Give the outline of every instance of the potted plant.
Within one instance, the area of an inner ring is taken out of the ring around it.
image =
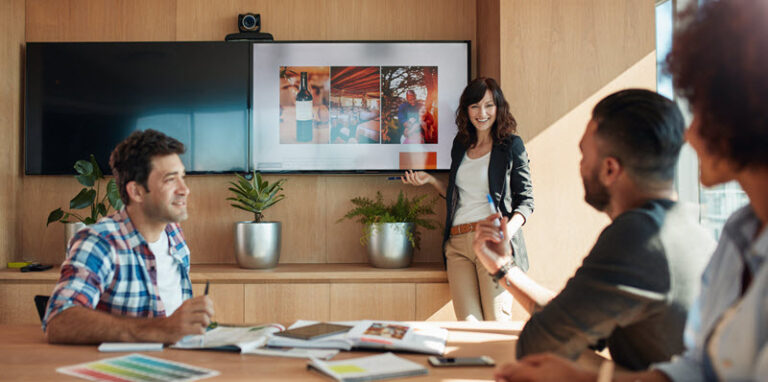
[[[112,208],[117,211],[123,207],[123,203],[120,197],[118,189],[114,179],[107,181],[103,193],[101,188],[102,182],[105,178],[93,154],[91,154],[89,160],[78,160],[73,167],[77,171],[76,180],[85,187],[70,201],[70,210],[78,210],[90,207],[89,214],[81,214],[71,211],[64,211],[60,208],[51,211],[47,219],[47,225],[53,222],[58,221],[65,224],[65,235],[67,244],[78,230],[86,226],[97,222],[100,217],[107,216]]]
[[[437,222],[425,216],[434,214],[433,208],[437,198],[427,199],[428,195],[424,195],[408,198],[401,190],[396,200],[390,203],[385,202],[381,193],[377,192],[375,200],[364,197],[357,197],[350,200],[354,206],[344,217],[338,220],[355,219],[364,225],[363,234],[360,240],[361,244],[367,247],[370,262],[373,266],[381,268],[401,268],[408,267],[412,261],[414,248],[420,249],[420,233],[417,228],[433,229],[437,227]]]
[[[233,207],[253,213],[255,218],[251,221],[235,222],[235,253],[238,264],[244,268],[266,269],[275,267],[278,262],[280,253],[281,233],[281,222],[264,221],[263,211],[284,199],[285,195],[279,194],[286,179],[281,179],[271,184],[262,178],[260,173],[254,171],[251,181],[246,180],[242,175],[236,175],[236,181],[230,182],[229,190],[233,193],[232,197],[227,198]]]

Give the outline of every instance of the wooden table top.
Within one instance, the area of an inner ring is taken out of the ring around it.
[[[56,372],[56,368],[125,355],[130,353],[103,353],[98,351],[96,346],[52,345],[46,342],[41,329],[38,325],[0,325],[0,380],[26,381],[75,380],[79,379]],[[317,373],[306,370],[307,360],[289,358],[239,354],[234,352],[191,350],[181,350],[166,348],[160,352],[140,352],[150,356],[216,370],[221,374],[209,380],[230,381],[247,380],[326,381],[331,380]],[[505,323],[495,322],[432,322],[449,330],[446,355],[452,357],[488,355],[499,364],[515,360],[515,344],[522,322]],[[480,367],[435,368],[428,365],[429,375],[399,379],[403,381],[440,381],[444,380],[465,381],[485,381],[492,380],[493,367]],[[579,362],[590,368],[597,368],[602,359],[594,353],[585,353]],[[396,353],[400,356],[427,366],[427,355]],[[333,360],[378,354],[375,352],[341,352]]]

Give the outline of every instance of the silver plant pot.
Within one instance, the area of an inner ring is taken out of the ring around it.
[[[235,251],[236,259],[240,267],[252,269],[268,269],[276,266],[279,259],[281,243],[281,222],[264,222],[256,223],[248,221],[235,223]]]
[[[65,252],[69,248],[69,244],[71,240],[78,231],[86,227],[85,223],[79,222],[68,222],[64,224],[65,231],[64,229],[65,235]],[[65,255],[66,257],[66,252]]]
[[[370,263],[375,267],[382,268],[404,268],[410,266],[413,258],[413,248],[408,239],[408,232],[412,232],[414,228],[414,223],[375,223],[370,225],[371,233],[369,240],[367,249]]]

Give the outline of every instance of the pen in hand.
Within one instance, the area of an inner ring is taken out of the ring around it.
[[[206,331],[210,328],[213,323],[214,322],[211,322],[203,333],[200,338],[200,347],[204,347],[204,339],[205,331]],[[206,283],[204,290],[204,295],[207,296],[209,292],[210,280],[207,280]]]
[[[490,194],[486,194],[487,198],[488,201],[491,214],[495,214],[498,212],[496,208],[492,198]],[[494,219],[493,223],[495,227],[500,227],[500,223],[499,219]],[[504,235],[503,231],[500,231],[499,234],[503,240]]]

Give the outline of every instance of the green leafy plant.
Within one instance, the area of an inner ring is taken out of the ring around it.
[[[356,197],[350,200],[354,206],[344,217],[340,218],[337,222],[347,219],[355,220],[364,225],[364,231],[360,241],[362,245],[366,245],[374,229],[373,223],[414,223],[414,231],[407,232],[408,240],[414,248],[420,248],[420,232],[415,228],[422,227],[428,229],[435,229],[438,223],[434,220],[425,217],[434,214],[434,207],[437,197],[429,198],[427,194],[410,198],[401,191],[394,202],[385,202],[381,192],[377,192],[375,199],[363,197]]]
[[[281,179],[271,184],[267,181],[263,180],[260,173],[254,171],[252,180],[250,182],[240,175],[236,175],[236,181],[230,182],[232,187],[227,188],[235,195],[226,199],[232,201],[231,206],[254,214],[254,222],[260,222],[264,219],[263,211],[284,199],[285,195],[277,193],[283,190],[282,186],[286,181],[286,179]]]
[[[70,210],[78,210],[90,207],[90,214],[86,215],[81,215],[72,211],[66,212],[59,208],[50,213],[47,220],[47,225],[53,222],[58,221],[65,223],[71,222],[73,218],[87,225],[93,224],[102,216],[107,216],[111,207],[119,211],[123,206],[115,180],[111,179],[107,181],[105,189],[102,194],[100,185],[105,178],[92,153],[89,160],[79,160],[75,163],[74,168],[78,174],[75,177],[80,184],[85,186],[70,202]]]

